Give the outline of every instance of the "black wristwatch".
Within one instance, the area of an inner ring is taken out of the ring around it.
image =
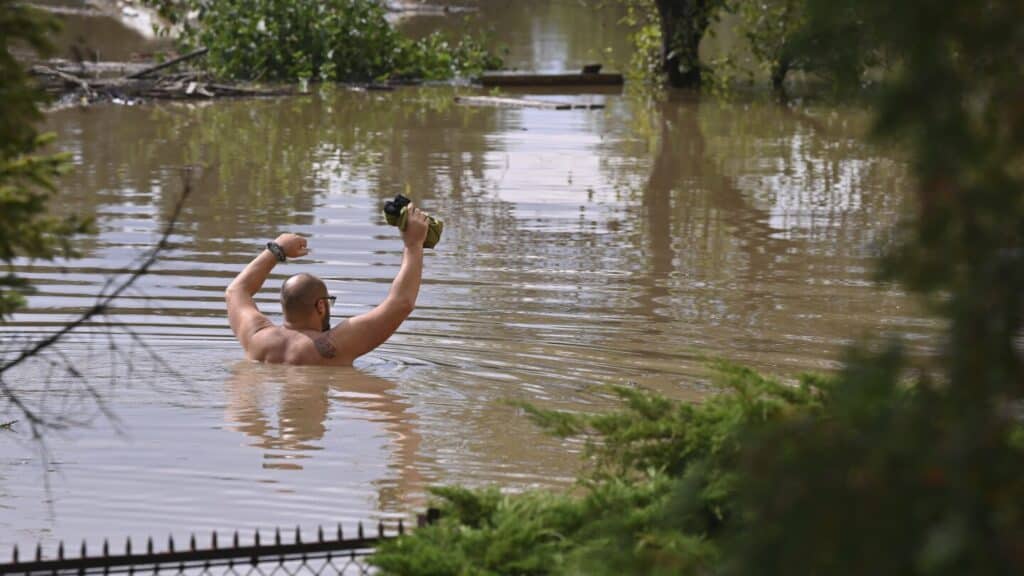
[[[279,262],[286,262],[286,256],[284,252],[282,247],[274,241],[271,241],[266,244],[266,248],[276,257]]]

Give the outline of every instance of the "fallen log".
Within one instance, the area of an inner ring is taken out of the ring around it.
[[[455,103],[471,105],[499,106],[523,108],[530,108],[554,110],[589,109],[603,109],[605,104],[563,102],[529,99],[482,96],[455,96]]]
[[[84,78],[104,78],[121,77],[136,73],[151,66],[150,62],[90,61],[72,61],[64,59],[50,59],[38,64],[58,71]]]
[[[45,66],[37,65],[30,68],[30,73],[39,76],[49,76],[58,79],[64,83],[69,83],[74,85],[83,91],[86,97],[91,98],[96,96],[88,81],[81,78],[65,72]]]
[[[138,79],[158,71],[166,69],[179,63],[194,59],[207,53],[209,49],[204,47],[157,65],[151,66],[124,77],[128,79]]]

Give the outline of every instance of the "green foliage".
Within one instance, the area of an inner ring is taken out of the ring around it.
[[[464,37],[454,45],[441,32],[435,32],[414,42],[403,39],[396,69],[392,72],[392,76],[430,80],[444,80],[459,76],[473,76],[487,70],[495,70],[501,68],[503,62],[501,58],[490,53],[485,46],[485,38]]]
[[[883,79],[876,102],[875,136],[900,144],[915,171],[915,214],[904,224],[882,266],[883,275],[925,295],[948,322],[947,343],[935,368],[940,377],[906,377],[905,362],[895,351],[853,354],[847,364],[836,406],[825,419],[802,419],[751,441],[747,483],[752,524],[737,546],[737,574],[756,567],[781,573],[797,565],[810,572],[910,574],[1024,573],[1020,544],[1024,536],[1024,453],[1020,442],[1024,373],[1020,340],[1024,318],[1024,175],[1022,171],[1024,116],[1020,112],[1020,94],[1024,93],[1019,54],[1024,53],[1024,4],[1011,0],[995,0],[970,7],[948,0],[896,3],[879,0],[808,0],[809,28],[827,30],[844,20],[860,22],[894,67]],[[838,74],[850,74],[848,63],[838,59],[832,66]]]
[[[775,90],[782,91],[787,74],[792,71],[803,71],[823,77],[838,92],[849,92],[860,87],[868,71],[881,63],[878,52],[864,20],[853,17],[830,18],[828,22],[817,21],[809,26],[808,0],[735,0],[730,9],[740,17],[740,30],[758,67],[767,72]]]
[[[748,518],[730,546],[726,573],[929,574],[986,574],[1019,573],[1024,564],[1018,554],[1024,521],[1024,450],[1012,440],[1022,432],[1021,423],[995,417],[998,423],[975,427],[945,388],[922,380],[910,387],[901,377],[905,363],[897,346],[877,354],[860,352],[850,357],[838,386],[826,401],[826,410],[790,418],[747,438],[737,491],[739,506]]]
[[[827,381],[806,376],[799,387],[787,386],[735,365],[717,365],[719,393],[698,405],[673,401],[647,391],[621,387],[612,389],[624,401],[623,409],[605,414],[571,414],[522,405],[540,426],[559,435],[587,437],[586,455],[592,466],[581,480],[582,495],[543,493],[504,495],[493,489],[475,491],[459,488],[436,488],[435,495],[441,497],[442,519],[437,525],[417,530],[413,535],[383,545],[372,561],[388,574],[506,574],[510,573],[651,574],[703,573],[721,561],[721,540],[738,517],[734,506],[743,435],[776,421],[819,409],[819,398],[828,388]]]
[[[653,0],[617,0],[626,6],[626,13],[620,22],[630,30],[629,39],[634,48],[629,64],[630,81],[656,85],[662,84],[664,65],[662,58],[662,44],[660,20]]]
[[[482,40],[468,37],[452,44],[438,32],[415,42],[399,34],[386,19],[382,4],[374,0],[323,0],[304,2],[277,0],[224,0],[219,2],[151,0],[164,16],[181,27],[181,41],[187,47],[204,46],[210,49],[205,61],[214,73],[223,77],[256,80],[289,80],[311,78],[328,81],[364,81],[393,77],[439,80],[499,68],[503,62],[484,48]],[[194,21],[186,19],[189,10],[197,14]]]
[[[866,65],[879,54],[892,66],[879,78],[874,135],[901,146],[915,173],[916,212],[904,224],[883,261],[882,275],[924,295],[948,324],[946,344],[936,361],[915,365],[905,357],[898,342],[851,348],[838,375],[830,379],[806,379],[800,388],[788,388],[739,368],[723,368],[730,391],[693,407],[634,390],[618,389],[626,409],[606,415],[575,415],[529,410],[539,424],[560,435],[586,435],[593,468],[582,478],[582,496],[503,496],[494,507],[478,506],[475,527],[462,524],[456,511],[438,528],[425,528],[402,540],[424,542],[447,529],[443,546],[455,550],[465,538],[488,550],[515,527],[529,529],[531,537],[508,540],[520,549],[487,565],[476,555],[455,568],[470,574],[484,565],[488,573],[913,574],[1024,574],[1024,416],[1024,360],[1020,340],[1024,327],[1024,115],[1021,111],[1024,5],[1016,0],[991,0],[979,5],[954,1],[807,0],[805,18],[792,27],[762,22],[779,42],[764,44],[764,55],[812,38],[797,54],[814,55],[813,66],[845,86],[859,86]],[[422,573],[407,565],[389,564],[386,571],[404,574]],[[513,524],[500,534],[493,526]]]
[[[41,118],[40,105],[44,97],[31,82],[21,65],[10,52],[11,44],[19,42],[41,52],[48,50],[47,36],[55,31],[55,23],[33,8],[7,0],[0,0],[0,98],[5,111],[0,117],[0,258],[7,267],[6,274],[0,277],[0,318],[4,318],[25,304],[24,295],[31,292],[31,284],[15,274],[13,261],[19,257],[46,258],[75,255],[71,241],[75,235],[90,231],[90,221],[73,216],[63,218],[47,215],[47,205],[56,193],[54,181],[67,167],[67,156],[62,154],[46,155],[38,153],[53,137],[38,134],[34,126]]]
[[[710,85],[713,92],[725,92],[740,76],[748,62],[738,56],[747,48],[753,61],[747,75],[759,70],[766,72],[774,89],[781,92],[789,71],[801,71],[821,77],[838,92],[847,93],[860,87],[869,71],[881,64],[881,54],[864,19],[855,13],[845,12],[809,25],[807,0],[725,0],[710,2],[691,0],[618,0],[626,5],[627,13],[622,22],[629,27],[634,51],[629,70],[634,80],[657,84],[666,79],[699,71],[699,84]],[[699,44],[709,29],[725,12],[738,16],[738,31],[744,43],[738,43],[728,55],[709,62],[700,61]]]
[[[770,0],[766,1],[747,1],[739,2],[735,9],[742,22],[742,32],[757,63],[768,72],[774,86],[780,89],[786,75],[791,69],[801,68],[804,62],[803,55],[796,50],[797,38],[805,29],[804,25],[806,20],[805,0]]]

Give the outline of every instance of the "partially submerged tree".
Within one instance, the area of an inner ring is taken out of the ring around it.
[[[724,61],[744,68],[749,64],[748,72],[765,71],[775,91],[783,94],[789,72],[800,71],[820,76],[840,91],[848,91],[859,86],[867,71],[878,64],[880,59],[869,29],[855,10],[836,8],[840,13],[825,21],[818,20],[812,27],[808,21],[808,0],[621,0],[629,8],[624,22],[633,28],[632,38],[635,46],[634,67],[649,78],[653,76],[664,77],[672,87],[698,88],[705,84],[710,73],[716,77],[716,86],[734,81],[730,66],[702,61],[699,45],[723,14],[734,14],[739,41]],[[748,50],[753,62],[738,62],[737,56]]]
[[[837,15],[832,15],[826,22],[820,19],[810,22],[808,0],[735,0],[731,8],[740,18],[740,30],[757,65],[767,71],[773,88],[778,93],[784,93],[786,78],[790,72],[799,71],[816,75],[829,82],[834,89],[841,92],[849,92],[858,88],[867,72],[880,63],[878,45],[871,36],[870,29],[856,11],[836,6]]]
[[[699,51],[700,44],[709,26],[715,19],[719,10],[725,7],[725,0],[655,0],[660,23],[662,64],[669,83],[674,87],[697,88],[701,85],[704,67],[701,62]]]

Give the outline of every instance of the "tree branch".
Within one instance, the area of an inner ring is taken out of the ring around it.
[[[38,354],[57,343],[66,335],[94,317],[105,313],[113,301],[134,284],[141,276],[145,275],[157,260],[160,253],[166,248],[168,239],[172,233],[183,208],[185,202],[191,192],[191,183],[186,179],[185,187],[173,211],[157,245],[152,248],[141,265],[133,271],[127,279],[108,294],[102,297],[90,308],[73,321],[67,324],[56,332],[24,350],[13,359],[0,366],[0,377],[9,370],[19,365],[26,360]],[[24,412],[28,408],[10,393],[0,378],[0,385],[13,404]],[[35,420],[26,413],[29,418],[30,422]]]

